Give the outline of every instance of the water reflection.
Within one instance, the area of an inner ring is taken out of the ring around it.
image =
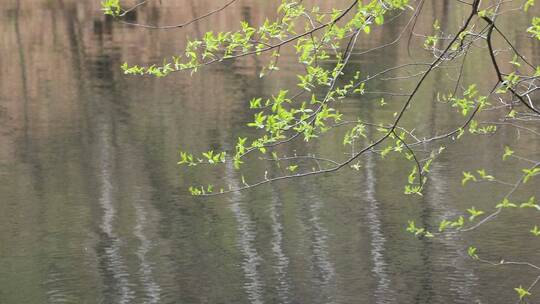
[[[387,271],[387,264],[384,256],[386,239],[383,233],[381,219],[379,204],[375,196],[376,192],[375,186],[376,184],[376,178],[374,170],[375,165],[374,156],[370,153],[365,159],[365,200],[368,204],[367,212],[366,216],[371,238],[371,257],[373,265],[372,271],[377,279],[377,283],[375,293],[376,303],[396,303],[391,281]]]
[[[139,259],[140,264],[139,269],[139,276],[144,292],[144,303],[153,304],[160,303],[160,297],[161,289],[154,279],[154,269],[148,255],[150,251],[154,246],[153,242],[147,237],[146,232],[150,230],[148,219],[148,213],[144,205],[147,202],[137,198],[135,200],[134,206],[136,213],[136,225],[134,228],[134,234],[139,241],[140,245],[137,250],[136,254]],[[134,193],[139,196],[143,196],[143,194],[138,192]]]
[[[463,244],[464,239],[457,234],[448,234],[440,239],[443,245],[444,250],[433,263],[438,267],[442,267],[447,274],[447,276],[442,285],[446,287],[456,303],[470,303],[471,299],[475,299],[475,295],[471,287],[476,286],[478,282],[478,278],[473,269],[468,265],[466,257],[467,255],[465,247]],[[431,169],[430,182],[426,191],[426,197],[428,202],[438,202],[448,195],[447,184],[441,173],[441,165],[437,164]],[[461,215],[460,211],[449,206],[437,204],[437,205],[428,207],[438,211],[440,215],[438,222],[446,218],[456,218]]]
[[[103,256],[101,257],[102,271],[106,288],[110,297],[106,302],[109,303],[131,303],[135,296],[130,279],[130,274],[128,270],[121,251],[122,241],[115,231],[115,220],[117,216],[117,211],[115,205],[112,168],[112,146],[110,133],[111,131],[106,121],[100,121],[97,126],[100,129],[98,141],[100,169],[99,167],[100,195],[99,202],[103,211],[102,220],[100,227],[103,234],[102,245]]]
[[[277,285],[276,287],[277,293],[280,303],[287,304],[291,302],[290,295],[292,284],[289,273],[289,268],[290,260],[285,253],[284,248],[284,238],[283,213],[283,202],[274,191],[271,199],[270,214],[272,230],[272,236],[271,247],[275,257],[275,263],[273,266],[277,275]]]
[[[231,195],[231,203],[230,208],[237,222],[238,235],[237,244],[243,256],[242,267],[245,279],[244,287],[251,304],[260,304],[264,303],[262,294],[264,286],[259,270],[261,258],[255,246],[255,241],[257,234],[254,228],[255,224],[244,208],[242,194],[240,193],[235,193]],[[235,177],[235,173],[231,163],[226,164],[227,171],[226,175],[230,184],[233,188],[241,186]]]
[[[323,201],[318,197],[314,191],[310,191],[306,198],[305,204],[307,204],[307,223],[304,224],[311,242],[309,246],[311,250],[311,270],[314,276],[314,283],[318,290],[314,291],[319,295],[316,298],[318,303],[335,303],[336,295],[336,271],[328,250],[328,244],[329,233],[322,222],[321,213],[324,207]]]

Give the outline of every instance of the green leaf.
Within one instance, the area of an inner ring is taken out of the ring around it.
[[[521,65],[518,60],[519,60],[518,56],[516,55],[514,55],[512,59],[512,61],[510,61],[511,64],[517,67],[520,67]]]
[[[250,108],[252,109],[261,108],[261,103],[262,99],[260,98],[252,98],[254,99],[250,100]]]
[[[505,148],[504,153],[502,158],[504,159],[502,160],[506,160],[506,159],[514,154],[514,151],[512,150],[507,146],[505,146]]]
[[[522,170],[525,174],[524,178],[523,179],[523,183],[527,183],[530,178],[532,177],[540,174],[540,168],[536,167],[529,169],[522,169]]]
[[[472,258],[476,260],[479,258],[476,252],[477,252],[477,248],[471,246],[471,247],[468,248],[468,255]]]
[[[411,220],[410,221],[409,219],[408,224],[406,231],[413,233],[415,233],[417,229],[415,225],[415,222]]]
[[[516,204],[512,203],[506,198],[504,198],[502,202],[496,205],[496,208],[517,208],[518,206]]]
[[[533,228],[533,229],[530,230],[531,233],[536,236],[540,236],[540,228],[539,230],[538,226],[535,225]]]
[[[533,196],[531,197],[530,197],[528,201],[520,205],[520,208],[534,208],[540,211],[540,207],[535,201],[535,197]]]
[[[287,167],[287,171],[288,170],[291,172],[295,172],[298,167],[298,165],[291,165]]]
[[[371,30],[370,26],[366,25],[365,25],[363,29],[366,34],[369,34]]]
[[[475,181],[476,183],[477,179],[474,175],[469,172],[463,172],[463,178],[461,182],[463,186],[470,180]]]
[[[101,2],[101,8],[105,15],[118,16],[120,15],[121,8],[119,2],[119,0],[106,0]]]
[[[483,212],[485,211],[477,210],[474,206],[469,209],[466,210],[472,215],[470,215],[469,220],[472,221],[477,217],[485,213]]]
[[[526,13],[530,7],[533,6],[534,6],[534,4],[535,0],[527,0],[527,1],[524,6],[524,8],[523,8]]]
[[[540,18],[538,17],[533,17],[532,24],[532,26],[527,29],[527,32],[533,34],[533,35],[536,39],[540,40]]]
[[[480,176],[481,178],[485,180],[492,181],[495,179],[492,175],[488,175],[484,169],[479,169],[481,170],[477,170],[477,172]]]
[[[529,296],[532,294],[527,290],[523,288],[521,287],[523,286],[519,286],[519,287],[513,289],[518,293],[520,301],[521,299],[522,301],[524,297]]]
[[[457,220],[451,223],[451,227],[453,227],[457,229],[461,229],[464,225],[464,218],[465,217],[461,216]]]
[[[438,231],[441,232],[442,232],[447,228],[451,226],[452,222],[447,220],[442,220],[440,224],[439,223],[439,227]]]

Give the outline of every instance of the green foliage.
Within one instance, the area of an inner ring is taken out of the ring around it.
[[[426,237],[430,238],[435,236],[430,232],[423,228],[416,227],[416,225],[414,221],[410,220],[409,222],[408,220],[408,225],[406,229],[406,231],[411,233],[415,235],[417,237]]]
[[[186,152],[180,152],[180,159],[177,164],[179,165],[183,165],[185,164],[189,166],[196,166],[197,164],[194,160],[194,159],[193,155]]]
[[[200,158],[197,158],[190,154],[186,152],[180,152],[180,160],[176,163],[179,165],[196,166],[200,164],[206,164],[215,165],[219,163],[225,163],[226,159],[226,152],[222,152],[216,153],[212,150],[202,153]]]
[[[522,170],[525,174],[523,179],[523,183],[527,183],[531,177],[532,177],[536,176],[540,174],[540,168],[536,167],[532,167],[534,168],[522,169]]]
[[[520,205],[520,208],[533,208],[538,210],[539,211],[540,211],[540,207],[536,202],[535,196],[531,196],[528,201]]]
[[[418,171],[417,166],[413,166],[412,170],[408,176],[408,182],[405,186],[404,194],[408,195],[411,194],[416,194],[422,196],[422,191],[423,185],[419,184],[414,184],[417,179],[418,175]]]
[[[525,297],[530,296],[531,296],[531,293],[527,290],[525,289],[521,286],[518,287],[513,289],[518,293],[518,295],[521,302]]]
[[[474,109],[478,107],[479,111],[491,104],[487,100],[487,96],[480,95],[476,84],[471,84],[463,93],[462,97],[455,96],[452,94],[437,94],[437,100],[446,103],[450,103],[452,107],[457,108],[459,112],[464,116],[470,115]]]
[[[416,194],[422,196],[423,196],[422,192],[422,186],[418,185],[405,185],[405,187],[404,194],[408,194],[406,195],[412,194]]]
[[[540,236],[540,230],[536,224],[530,231],[534,236]]]
[[[288,170],[291,172],[295,172],[298,167],[298,165],[291,165],[287,167],[287,171]]]
[[[305,66],[305,74],[298,75],[298,86],[308,93],[316,88],[327,87],[328,93],[324,96],[318,96],[312,92],[309,99],[299,100],[289,97],[288,91],[282,90],[270,99],[254,98],[249,102],[250,109],[258,109],[248,126],[261,132],[260,136],[252,139],[242,138],[237,142],[235,152],[229,156],[236,169],[240,168],[246,155],[256,151],[265,154],[271,145],[287,138],[290,131],[301,135],[306,142],[317,138],[331,128],[331,123],[337,123],[341,121],[342,116],[332,104],[353,93],[363,93],[365,83],[360,78],[359,70],[353,78],[343,86],[337,86],[336,81],[342,74],[345,62],[344,54],[339,49],[342,40],[347,36],[355,35],[360,29],[366,34],[370,34],[372,21],[381,25],[384,21],[384,14],[395,9],[404,9],[409,1],[385,1],[384,6],[378,1],[371,1],[366,4],[359,2],[356,8],[357,12],[346,22],[338,25],[337,20],[343,16],[343,12],[337,10],[331,15],[319,12],[319,8],[313,8],[312,13],[319,22],[328,25],[320,36],[300,36],[296,38],[295,49],[299,62]],[[242,21],[240,30],[229,32],[207,32],[202,39],[188,41],[184,54],[172,57],[172,61],[165,61],[161,66],[154,65],[147,67],[123,64],[122,68],[125,74],[143,75],[147,74],[162,78],[173,72],[185,70],[197,71],[201,66],[214,62],[250,54],[260,55],[265,52],[272,51],[271,57],[278,58],[280,53],[274,47],[270,47],[297,35],[298,24],[302,21],[307,32],[313,30],[312,25],[303,18],[307,11],[302,4],[292,1],[283,1],[279,8],[280,17],[274,21],[267,20],[257,28]],[[198,158],[186,152],[181,152],[179,164],[193,166],[203,163],[216,164],[228,161],[225,152],[208,151]],[[365,124],[360,121],[346,132],[343,138],[343,144],[353,146],[356,141],[367,139]],[[400,153],[404,151],[403,136],[381,153],[383,157],[393,151]],[[333,58],[337,62],[333,68],[327,68],[319,62]],[[409,187],[408,192],[420,194],[421,186],[415,185]],[[265,70],[278,70],[273,59]],[[299,165],[288,166],[287,170],[292,173],[300,169]],[[321,46],[330,46],[334,51],[334,57],[326,48]]]
[[[451,98],[452,106],[459,108],[463,116],[467,115],[474,107],[477,102],[480,103],[484,101],[486,97],[482,96],[477,100],[475,102],[474,98],[478,93],[476,86],[476,84],[471,84],[468,88],[464,93],[462,98],[454,98],[456,97]]]
[[[521,77],[515,72],[511,72],[511,73],[506,75],[503,77],[503,81],[501,85],[496,91],[499,94],[504,94],[508,92],[508,89],[513,87],[520,81]]]
[[[196,188],[194,187],[189,187],[189,189],[188,189],[193,196],[199,196],[208,194],[213,193],[213,189],[214,189],[213,185],[208,185],[206,188],[201,186],[201,187]],[[220,190],[220,192],[223,192],[223,190]]]
[[[502,202],[496,205],[496,208],[516,208],[518,207],[515,203],[509,202],[511,201],[507,198],[504,198]]]
[[[442,220],[439,225],[438,231],[440,232],[444,232],[448,227],[451,227],[452,222],[447,220]]]
[[[472,258],[476,260],[480,258],[478,257],[477,252],[477,248],[471,246],[471,247],[468,248],[468,255]]]
[[[205,152],[201,154],[206,158],[206,161],[210,164],[217,164],[218,162],[225,163],[225,160],[226,152],[222,152],[215,154],[214,155],[214,151],[210,150],[212,151]]]
[[[486,17],[491,19],[494,15],[495,17],[495,13],[493,9],[486,9],[478,12],[478,15],[481,17]]]
[[[427,36],[425,40],[424,41],[424,48],[428,50],[431,50],[435,48],[439,40],[440,25],[438,20],[435,20],[434,25],[433,23],[433,28],[435,32],[435,34],[433,35]]]
[[[105,0],[101,2],[102,11],[107,15],[115,16],[119,16],[121,11],[121,6],[120,8],[119,0]]]
[[[481,127],[479,125],[477,121],[472,119],[469,125],[469,132],[472,134],[478,134],[483,135],[495,133],[497,131],[497,127],[494,125],[489,125]]]
[[[469,209],[467,209],[470,215],[469,219],[470,221],[474,221],[475,218],[485,213],[483,212],[485,211],[477,210],[474,206]]]
[[[491,181],[495,180],[494,176],[490,175],[487,174],[485,170],[486,169],[478,169],[477,172],[483,180]]]
[[[463,172],[463,177],[461,182],[463,186],[466,185],[467,182],[471,180],[476,182],[477,180],[477,179],[472,173],[468,172]]]
[[[514,153],[513,149],[512,151],[508,146],[505,146],[504,153],[502,157],[503,160],[508,160],[506,159],[514,154]]]
[[[351,129],[344,135],[343,144],[346,145],[351,145],[355,142],[354,141],[362,137],[367,138],[365,131],[366,131],[366,127],[360,120],[357,125]]]
[[[521,68],[521,63],[519,61],[519,57],[516,55],[515,54],[510,62],[510,64],[514,65],[514,66],[519,68],[520,66]]]
[[[527,0],[525,4],[524,5],[524,11],[527,12],[531,6],[534,6],[535,0]]]
[[[461,229],[464,225],[465,221],[464,222],[464,217],[462,216],[460,216],[457,220],[451,223],[450,226],[457,229]]]
[[[527,30],[527,32],[533,35],[536,39],[540,40],[540,17],[534,17],[532,20],[532,25]]]

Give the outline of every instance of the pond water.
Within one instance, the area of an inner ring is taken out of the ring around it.
[[[242,18],[256,25],[273,16],[278,1],[241,0],[222,13],[180,30],[156,31],[134,28],[112,22],[100,13],[99,1],[51,0],[21,1],[7,0],[0,10],[0,303],[276,303],[506,303],[517,300],[513,287],[529,285],[538,274],[522,267],[492,267],[476,263],[467,257],[467,246],[476,245],[489,259],[540,262],[540,241],[527,234],[531,221],[539,216],[519,211],[501,215],[498,219],[471,233],[449,234],[439,239],[416,239],[405,231],[408,219],[435,229],[442,218],[456,218],[472,206],[491,211],[509,189],[491,184],[461,187],[461,171],[487,167],[511,182],[517,178],[521,164],[499,161],[504,145],[510,145],[528,157],[540,156],[540,141],[525,132],[502,128],[493,137],[468,137],[457,143],[445,142],[447,149],[435,162],[423,198],[402,195],[410,164],[392,156],[386,159],[371,153],[361,159],[361,169],[271,184],[244,192],[210,198],[193,198],[186,188],[212,178],[223,184],[240,185],[239,175],[230,167],[208,172],[178,168],[179,149],[194,151],[232,148],[238,135],[250,135],[245,126],[254,113],[246,109],[252,97],[273,95],[281,88],[293,88],[300,67],[295,64],[294,49],[283,49],[279,72],[260,80],[263,59],[246,58],[209,67],[194,75],[178,73],[163,79],[126,77],[118,67],[125,61],[151,65],[181,50],[187,37],[196,37],[210,29],[235,29]],[[427,136],[457,127],[463,119],[446,105],[435,102],[436,94],[455,78],[456,68],[436,71],[423,87],[414,106],[415,115],[407,115],[405,122]],[[388,80],[374,83],[366,95],[347,98],[340,107],[345,115],[371,121],[390,121],[403,97],[376,92],[408,92],[413,82]],[[419,48],[423,38],[413,35],[409,49],[405,37],[399,45],[365,55],[353,56],[349,72],[359,68],[366,75],[412,61],[430,60],[430,54]],[[154,1],[129,18],[140,23],[175,24],[202,14],[225,1]],[[428,1],[414,33],[430,33],[435,18],[447,29],[456,31],[469,8],[456,1]],[[524,31],[538,7],[526,16],[511,13],[504,22],[511,38],[532,62],[540,63],[540,45],[526,38]],[[485,55],[480,48],[466,59],[464,84],[476,82],[484,91],[495,83]],[[408,17],[398,19],[360,39],[356,53],[393,40],[405,25]],[[309,147],[317,154],[343,158],[341,136],[331,136]],[[251,180],[263,177],[261,164],[244,173]],[[305,145],[296,142],[282,153],[306,153]],[[318,1],[327,7],[344,7],[348,1]],[[540,196],[538,181],[530,182],[528,192]],[[388,106],[381,108],[370,102],[385,97]]]

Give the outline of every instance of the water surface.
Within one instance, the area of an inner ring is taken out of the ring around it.
[[[419,225],[433,227],[443,218],[455,217],[471,206],[488,210],[500,200],[506,189],[490,185],[461,188],[461,171],[484,167],[493,168],[509,179],[515,178],[515,164],[500,164],[500,152],[505,145],[517,145],[515,130],[505,128],[490,138],[470,138],[449,147],[434,165],[424,198],[403,197],[402,188],[411,163],[370,154],[362,158],[360,171],[346,170],[340,173],[273,184],[245,192],[208,199],[192,198],[186,187],[219,176],[223,184],[240,185],[239,175],[230,167],[206,173],[181,170],[177,165],[179,148],[195,151],[232,148],[238,135],[250,134],[245,125],[254,114],[246,110],[250,97],[269,96],[292,85],[302,68],[295,64],[293,49],[283,49],[280,73],[261,80],[262,59],[246,58],[209,67],[194,75],[176,73],[165,79],[133,78],[122,75],[119,65],[125,61],[151,65],[181,49],[185,40],[212,28],[235,29],[240,18],[258,24],[275,11],[278,2],[241,0],[225,12],[181,30],[151,31],[131,28],[113,22],[101,15],[98,1],[6,1],[0,11],[0,303],[311,303],[506,303],[516,298],[512,287],[530,284],[536,274],[521,268],[500,269],[478,265],[466,257],[466,248],[472,243],[490,252],[488,257],[539,262],[540,243],[527,235],[530,223],[523,212],[501,216],[498,220],[470,234],[451,234],[439,240],[416,240],[404,231],[407,219],[416,219]],[[416,125],[419,132],[449,130],[459,124],[459,116],[448,115],[448,106],[433,102],[437,90],[447,89],[441,84],[454,78],[456,70],[441,70],[428,79],[413,110],[418,114],[406,117],[406,126]],[[141,23],[172,24],[198,16],[220,1],[155,1],[130,18]],[[374,122],[390,118],[399,106],[400,96],[386,96],[388,107],[381,109],[373,103],[384,95],[373,93],[346,99],[342,107],[346,115]],[[350,70],[359,69],[366,75],[411,61],[406,43],[364,56],[353,56]],[[446,1],[426,1],[425,14],[414,31],[428,34],[435,18],[452,31],[458,27],[468,7]],[[533,62],[540,62],[540,45],[531,43],[523,33],[530,18],[517,17],[507,23],[513,40]],[[394,39],[408,20],[403,17],[360,39],[356,53]],[[495,79],[486,76],[487,58],[477,51],[467,59],[465,83],[476,82],[487,88]],[[310,148],[318,154],[342,157],[340,136],[331,137]],[[406,92],[411,83],[387,81],[374,84],[370,91]],[[540,142],[532,138],[519,148],[522,155],[538,156]],[[429,54],[413,46],[422,40],[413,36],[412,57],[429,60]],[[307,149],[299,143],[282,152],[301,154]],[[257,165],[246,176],[261,177],[265,169]],[[324,1],[324,6],[345,6],[347,1]]]

